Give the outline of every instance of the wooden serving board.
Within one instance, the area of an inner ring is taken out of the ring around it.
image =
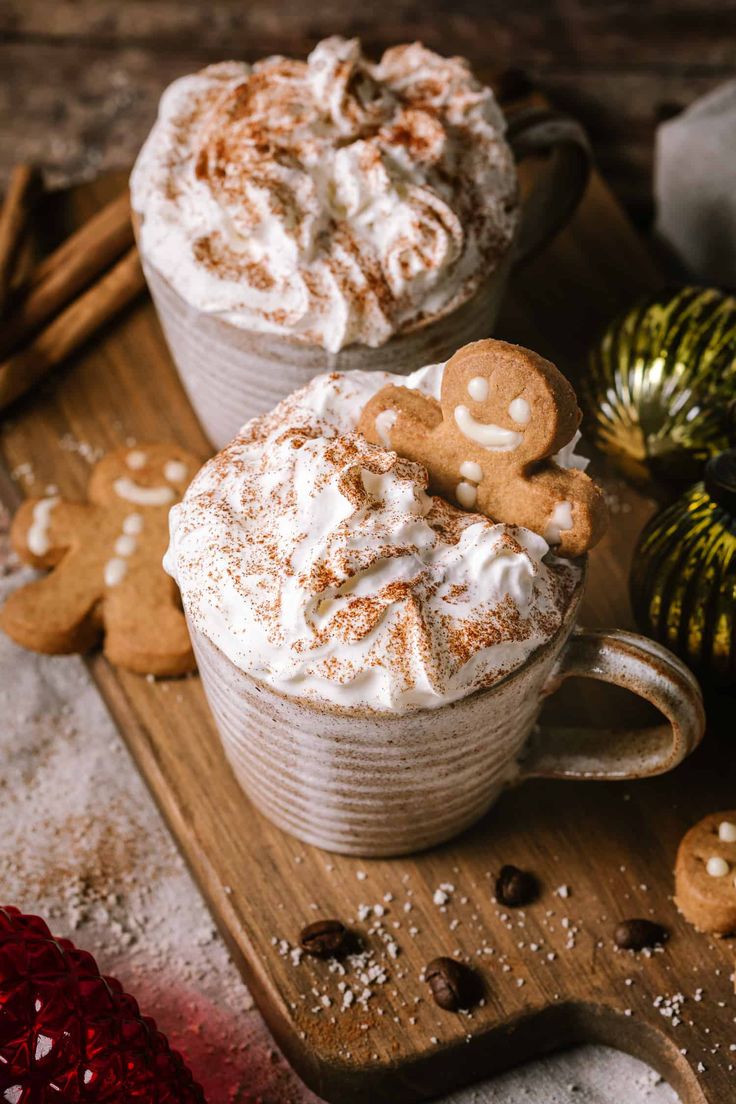
[[[712,707],[710,738],[694,758],[667,777],[627,784],[533,782],[505,795],[484,822],[455,842],[416,857],[390,861],[363,861],[324,854],[283,835],[248,804],[225,763],[198,678],[154,682],[111,669],[99,656],[90,658],[91,671],[207,899],[217,922],[279,1043],[306,1082],[331,1102],[411,1101],[432,1096],[561,1045],[587,1040],[612,1044],[647,1060],[669,1079],[687,1104],[723,1104],[736,1096],[733,970],[734,945],[700,936],[679,918],[671,900],[671,871],[678,840],[690,824],[708,811],[736,806],[736,758]],[[208,446],[175,375],[150,301],[142,301],[11,413],[2,424],[3,497],[10,503],[54,483],[64,495],[83,495],[90,470],[85,454],[131,441],[174,439],[206,458]],[[595,176],[576,220],[541,257],[513,277],[498,334],[540,350],[576,378],[587,346],[610,316],[662,279],[601,180]],[[651,506],[600,466],[615,504],[610,536],[593,554],[583,620],[589,625],[630,627],[626,582],[632,545]],[[333,915],[355,924],[379,969],[348,967],[344,978],[321,963],[291,955],[303,924]],[[435,1008],[419,975],[429,959],[456,952],[481,969],[486,1001],[469,1016]],[[558,713],[610,723],[610,716],[641,718],[640,706],[591,682],[570,688],[554,702]],[[652,915],[673,930],[667,949],[650,957],[615,951],[611,932],[619,919]],[[118,176],[81,188],[50,203],[49,221],[58,237],[125,185]],[[499,909],[491,900],[494,876],[505,862],[534,871],[542,881],[542,898],[523,912]]]

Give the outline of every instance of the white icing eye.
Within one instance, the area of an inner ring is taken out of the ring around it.
[[[483,377],[472,377],[468,383],[467,390],[470,397],[477,402],[483,402],[487,399],[489,391],[489,383],[487,378]]]
[[[519,396],[510,403],[508,410],[508,414],[513,420],[519,424],[528,424],[531,417],[531,411],[529,403],[523,397]]]
[[[732,843],[736,842],[736,823],[724,821],[719,824],[719,839],[724,842]]]
[[[128,467],[133,470],[139,470],[146,465],[146,453],[141,450],[133,450],[127,454],[126,461]]]
[[[188,468],[183,462],[172,460],[166,463],[164,467],[164,475],[167,481],[172,482],[178,482],[184,480],[188,473]]]
[[[730,865],[726,860],[718,856],[712,856],[707,860],[706,867],[707,873],[711,876],[717,878],[726,876],[730,871]]]

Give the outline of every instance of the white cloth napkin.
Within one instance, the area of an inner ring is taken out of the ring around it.
[[[657,204],[657,232],[697,279],[705,283],[736,287],[736,79],[720,86],[694,103],[681,114],[660,125],[657,132],[654,187]]]

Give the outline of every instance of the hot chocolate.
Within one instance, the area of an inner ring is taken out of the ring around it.
[[[572,634],[582,593],[585,561],[557,559],[542,535],[462,509],[429,492],[426,467],[399,455],[386,444],[371,444],[356,429],[362,411],[379,389],[398,380],[388,372],[355,372],[320,376],[265,415],[248,422],[234,440],[202,469],[171,514],[171,541],[164,565],[179,583],[202,681],[229,760],[247,794],[271,819],[300,838],[328,849],[366,855],[391,855],[436,844],[474,823],[506,785],[528,774],[626,778],[668,769],[687,753],[703,732],[696,687],[683,668],[661,648],[627,634]],[[531,739],[543,697],[569,673],[617,682],[648,696],[673,724],[644,739],[581,738],[574,730]],[[436,365],[404,378],[420,402],[439,395],[445,366]],[[573,440],[552,459],[559,465],[582,467]]]
[[[250,66],[235,61],[214,65],[175,82],[162,98],[158,120],[139,156],[131,179],[132,205],[141,218],[140,243],[143,255],[189,304],[245,330],[295,337],[334,353],[353,342],[376,347],[409,326],[450,309],[472,296],[507,252],[517,220],[517,182],[511,151],[504,138],[505,123],[491,91],[475,79],[466,60],[441,57],[417,43],[390,48],[375,65],[362,55],[359,41],[335,37],[322,41],[304,62],[273,56]]]
[[[444,705],[504,678],[559,630],[581,572],[579,566],[548,558],[548,543],[527,529],[498,524],[428,494],[426,469],[370,443],[354,431],[363,403],[392,378],[388,373],[354,373],[319,377],[268,415],[249,422],[231,444],[204,467],[171,517],[171,544],[165,565],[178,581],[189,618],[240,670],[284,694],[351,710],[394,712]],[[410,386],[436,388],[442,365],[409,376]]]

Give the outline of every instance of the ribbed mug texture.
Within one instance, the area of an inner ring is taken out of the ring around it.
[[[522,667],[493,686],[436,709],[421,709],[405,714],[350,712],[283,695],[238,669],[206,636],[189,623],[203,685],[227,755],[240,784],[253,803],[278,826],[304,841],[330,851],[367,857],[393,856],[427,848],[455,836],[480,818],[518,773],[518,760],[539,712],[543,689],[572,628],[583,585],[579,587],[557,635],[531,655]]]

